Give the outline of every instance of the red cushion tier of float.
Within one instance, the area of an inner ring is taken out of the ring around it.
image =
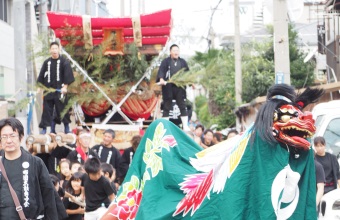
[[[74,15],[63,13],[57,13],[49,11],[47,14],[51,29],[56,29],[64,27],[82,27],[82,16],[78,15]],[[167,9],[169,10],[165,10],[149,14],[141,15],[141,26],[144,27],[170,26],[171,22],[171,9]],[[91,19],[91,25],[92,29],[101,29],[104,27],[108,28],[113,27],[117,27],[132,28],[132,22],[131,17],[117,18],[113,18],[95,17]]]
[[[142,38],[142,44],[145,45],[165,45],[168,39],[168,37],[150,37],[148,38]],[[93,41],[93,45],[98,45],[102,43],[103,38],[93,38],[92,43]],[[124,38],[124,42],[127,43],[131,43],[133,42],[133,38]],[[83,46],[84,44],[83,42],[79,40],[80,41],[76,41],[75,45],[78,46]],[[62,47],[68,44],[69,42],[66,40],[61,40]]]
[[[171,28],[169,27],[142,27],[142,36],[145,37],[150,37],[169,36],[170,34]],[[61,38],[69,36],[83,36],[83,30],[81,29],[63,29],[59,28],[61,29],[55,29],[54,31],[57,38]],[[103,30],[92,29],[92,37],[97,38],[102,38],[103,36]],[[125,28],[127,29],[123,29],[124,37],[133,37],[133,29],[131,28]]]

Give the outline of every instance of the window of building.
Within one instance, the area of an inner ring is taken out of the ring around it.
[[[8,16],[7,14],[8,10],[7,5],[8,7],[8,0],[0,0],[0,20],[2,20],[6,22],[7,22],[7,16]]]

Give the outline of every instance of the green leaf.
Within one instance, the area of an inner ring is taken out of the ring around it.
[[[150,154],[150,160],[152,160],[153,161],[150,167],[151,169],[151,176],[153,177],[157,176],[160,170],[163,170],[162,160],[163,159],[155,154]]]
[[[143,175],[143,180],[142,178],[140,190],[143,190],[144,188],[145,182],[151,179],[149,174],[148,171],[145,171]]]
[[[131,186],[132,185],[134,189],[139,189],[140,186],[139,183],[140,185],[139,178],[137,178],[137,177],[133,175],[130,182],[131,182]]]
[[[146,142],[145,148],[145,152],[148,153],[152,150],[153,146],[153,142],[149,139],[147,139]]]
[[[147,166],[148,168],[150,161],[149,163],[150,159],[150,154],[151,150],[149,153],[144,152],[143,156],[143,160],[144,162]]]
[[[155,131],[153,139],[154,145],[155,146],[161,145],[160,144],[160,142],[161,140],[165,134],[166,133],[166,129],[164,129],[164,127],[163,123],[159,123],[156,128]]]

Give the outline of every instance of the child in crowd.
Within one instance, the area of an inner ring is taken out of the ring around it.
[[[194,140],[197,144],[201,145],[201,141],[202,143],[201,139],[204,131],[204,126],[200,124],[196,125],[194,132]]]
[[[78,168],[78,172],[86,173],[86,172],[83,165],[82,165]]]
[[[236,129],[232,129],[228,132],[227,139],[229,139],[239,134],[239,133]]]
[[[82,181],[82,186],[84,189],[86,205],[84,219],[89,220],[96,220],[100,219],[102,215],[106,212],[107,207],[108,207],[115,197],[114,192],[109,181],[101,174],[101,163],[99,159],[95,157],[86,159],[84,166],[86,172],[83,176]]]
[[[53,184],[55,188],[57,193],[58,193],[59,197],[62,198],[64,197],[65,193],[62,187],[60,187],[60,180],[56,175],[50,174],[49,174],[51,178]]]
[[[113,188],[115,196],[117,193],[117,188],[114,181],[116,176],[116,171],[111,164],[110,164],[103,162],[101,164],[102,175],[107,178],[108,181],[109,179],[112,188]]]
[[[214,132],[213,137],[213,143],[216,144],[220,143],[222,140],[222,134],[220,133]]]
[[[58,219],[66,219],[68,215],[67,214],[65,207],[64,207],[61,199],[64,197],[64,191],[60,186],[60,182],[59,178],[55,175],[51,174],[48,175],[50,176],[53,186],[54,184],[55,190],[55,200],[58,213]]]
[[[206,129],[203,134],[204,135],[202,139],[201,137],[201,146],[204,148],[208,148],[214,145],[213,138],[214,132],[210,129]]]
[[[75,161],[71,163],[71,171],[72,175],[77,172],[79,172],[79,168],[83,165],[80,163],[81,162]]]
[[[70,160],[64,158],[64,159],[61,160],[59,164],[61,176],[62,176],[61,185],[61,186],[64,190],[66,186],[68,181],[69,181],[72,175],[71,170],[71,164]]]
[[[75,172],[70,179],[66,186],[65,190],[66,194],[63,200],[63,203],[65,207],[67,213],[69,217],[64,220],[82,220],[84,215],[85,210],[84,203],[82,205],[81,196],[81,180],[83,173],[79,172]]]

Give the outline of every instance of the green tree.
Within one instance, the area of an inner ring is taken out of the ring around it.
[[[242,97],[245,102],[249,102],[257,97],[266,95],[268,87],[274,83],[275,78],[274,51],[273,38],[269,38],[267,41],[261,42],[252,42],[243,46],[243,51],[252,51],[242,55],[243,64],[243,90]],[[298,46],[298,32],[294,30],[294,25],[288,25],[289,43],[290,69],[291,85],[298,89],[313,85],[314,80],[314,76],[313,72],[316,64],[312,61],[304,63],[304,59],[306,54],[301,51]],[[268,26],[269,33],[273,34],[273,26]]]
[[[235,103],[234,60],[234,55],[232,51],[211,49],[206,53],[197,52],[193,58],[188,62],[198,64],[206,71],[201,82],[208,92],[205,103],[200,106],[196,105],[199,118],[204,125],[208,127],[213,124],[218,124],[219,128],[223,128],[233,126],[236,118],[234,112],[235,107],[242,103]],[[242,45],[242,98],[243,102],[249,102],[257,97],[266,95],[268,89],[275,81],[274,53],[273,46],[273,38],[262,41],[253,41],[246,44]],[[298,47],[298,33],[294,30],[292,25],[289,25],[289,40],[291,84],[297,88],[301,88],[313,85],[314,78],[313,71],[316,63],[311,62],[303,63],[305,55]],[[273,33],[273,28],[269,26],[269,32]],[[198,97],[200,101],[204,100],[202,97]]]
[[[250,51],[250,53],[242,53],[242,98],[243,102],[249,102],[255,98],[266,94],[268,87],[273,84],[275,79],[274,68],[274,64],[273,60],[269,60],[264,57],[268,49],[268,42],[256,43],[258,42],[251,42],[251,43],[244,45],[242,51]]]
[[[202,124],[209,128],[213,124],[218,124],[220,128],[225,128],[226,125],[230,126],[235,124],[235,116],[233,112],[236,105],[235,102],[234,95],[234,57],[231,51],[211,49],[206,53],[197,52],[195,56],[188,62],[198,64],[206,71],[200,82],[208,92],[207,97],[200,97],[195,101],[196,105],[198,116]],[[197,103],[203,103],[201,105]]]

